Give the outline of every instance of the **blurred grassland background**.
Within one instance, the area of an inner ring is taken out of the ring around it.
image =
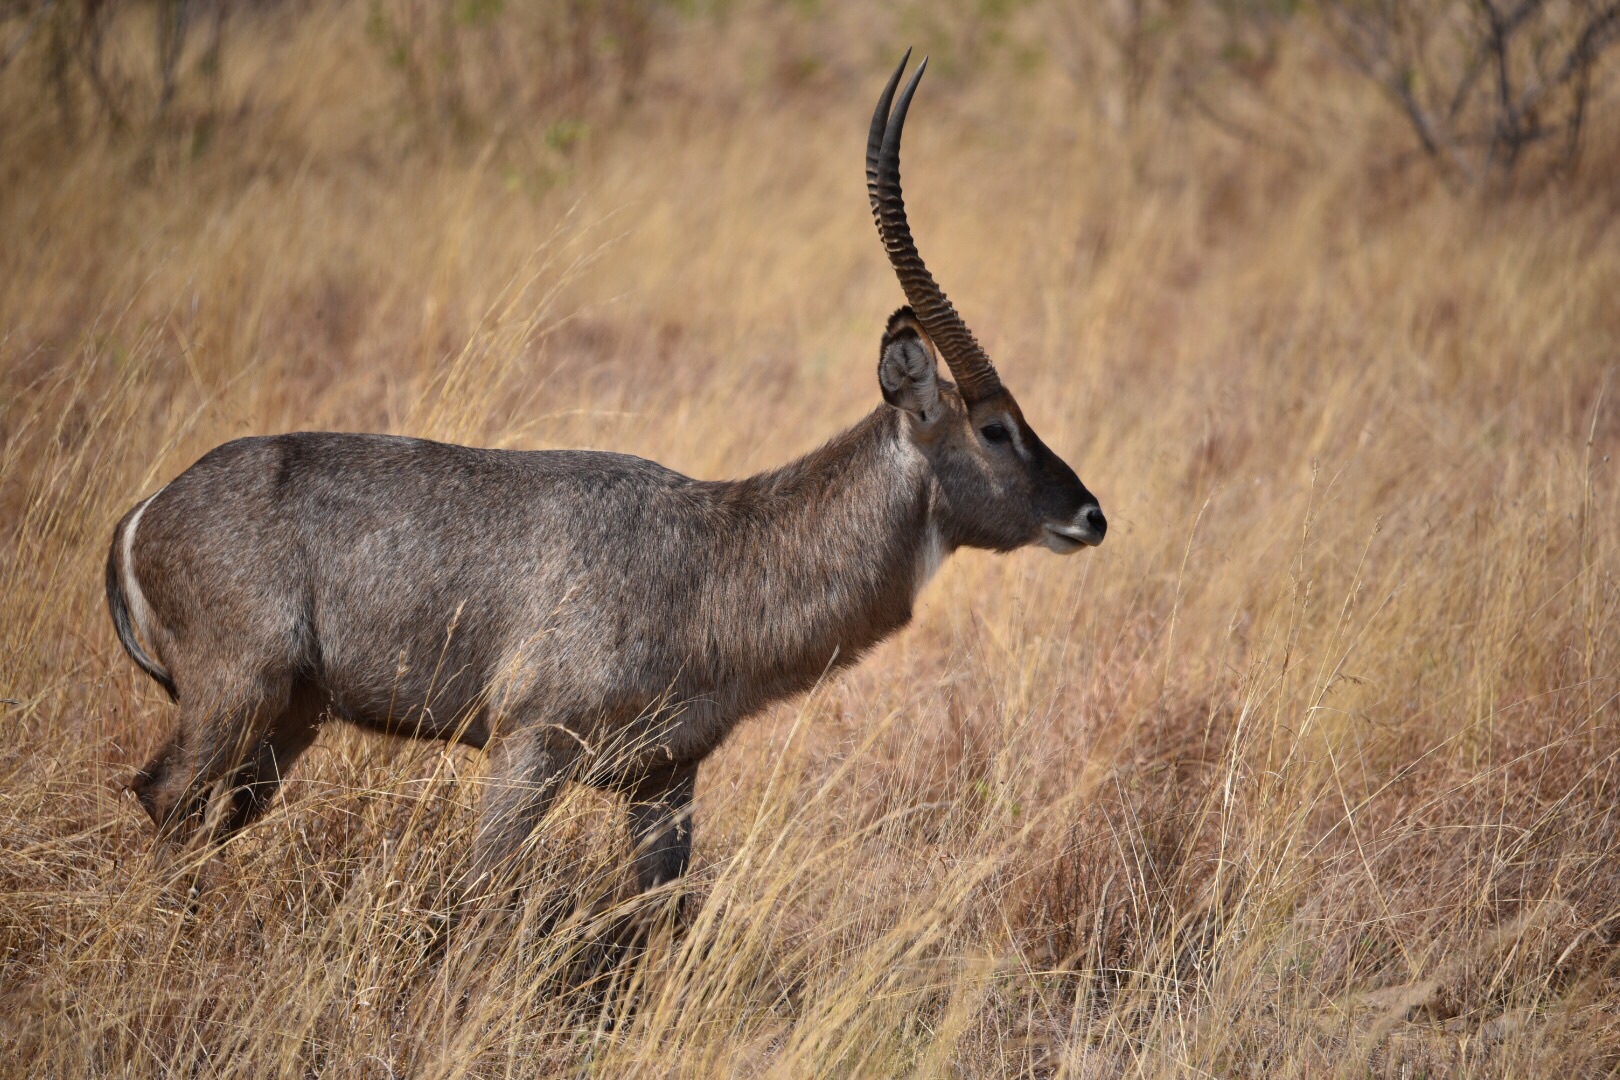
[[[0,6],[0,787],[0,1060],[13,1076],[1589,1076],[1620,1069],[1620,602],[1616,483],[1620,341],[1620,12],[1599,2],[1504,4],[973,0],[881,4],[488,0],[126,4],[19,0]],[[957,554],[923,595],[915,623],[846,675],[740,729],[699,774],[692,927],[627,956],[596,943],[628,898],[619,805],[579,789],[547,820],[519,929],[432,942],[467,856],[480,755],[328,729],[267,818],[226,847],[189,903],[182,865],[153,858],[148,820],[114,785],[168,731],[172,708],[114,641],[100,583],[112,523],[213,445],[238,435],[320,428],[394,432],[505,447],[589,446],[637,453],[703,478],[742,475],[801,454],[877,405],[877,338],[900,300],[862,191],[864,130],[881,83],[907,44],[933,56],[906,134],[907,203],[922,250],[1044,437],[1099,495],[1113,525],[1105,546],[1080,556]],[[547,933],[540,916],[577,901],[580,914]]]

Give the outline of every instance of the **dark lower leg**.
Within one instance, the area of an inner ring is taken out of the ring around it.
[[[285,717],[259,744],[247,762],[234,776],[229,808],[218,826],[215,838],[222,839],[247,826],[268,808],[288,771],[313,741],[318,731],[318,722],[308,717]]]
[[[645,891],[676,880],[685,873],[689,865],[692,843],[692,807],[696,767],[688,767],[643,783],[631,795],[629,806],[630,831],[634,854],[634,864],[638,889]]]
[[[523,856],[531,837],[558,795],[572,764],[572,756],[565,750],[521,744],[522,734],[498,741],[494,754],[495,774],[483,794],[474,854],[473,893],[483,896],[508,893],[521,885]]]

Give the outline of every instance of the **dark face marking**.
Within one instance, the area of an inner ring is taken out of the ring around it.
[[[1014,397],[1004,389],[992,397],[967,406],[956,389],[945,384],[938,396],[940,414],[934,423],[925,425],[914,419],[914,442],[932,465],[941,501],[937,520],[950,547],[964,546],[1003,551],[1041,543],[1055,551],[1067,552],[1099,543],[1103,532],[1087,514],[1100,518],[1096,499],[1067,464],[1043,442],[1024,417]]]
[[[907,415],[909,439],[930,464],[939,499],[935,521],[947,549],[965,546],[1005,551],[1037,543],[1064,554],[1101,543],[1107,526],[1097,501],[1068,464],[1049,449],[1027,422],[1013,395],[1003,387],[970,404],[957,387],[939,377],[936,349],[909,309],[902,308],[891,317],[880,349],[879,380],[885,401]]]

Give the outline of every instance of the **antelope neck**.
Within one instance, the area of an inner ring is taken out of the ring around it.
[[[886,404],[810,453],[777,469],[723,485],[722,500],[735,510],[736,541],[762,553],[773,587],[785,590],[780,600],[794,610],[824,612],[829,618],[849,622],[852,640],[886,634],[908,620],[915,595],[943,557],[943,545],[931,519],[937,502],[927,460],[906,436],[904,415]],[[824,624],[821,631],[839,633]]]

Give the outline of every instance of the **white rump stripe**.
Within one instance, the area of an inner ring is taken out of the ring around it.
[[[122,583],[132,624],[137,633],[148,645],[151,641],[151,636],[147,626],[150,610],[140,586],[133,564],[133,546],[136,530],[146,509],[161,490],[141,503],[130,519],[122,537],[121,552],[121,571]]]

